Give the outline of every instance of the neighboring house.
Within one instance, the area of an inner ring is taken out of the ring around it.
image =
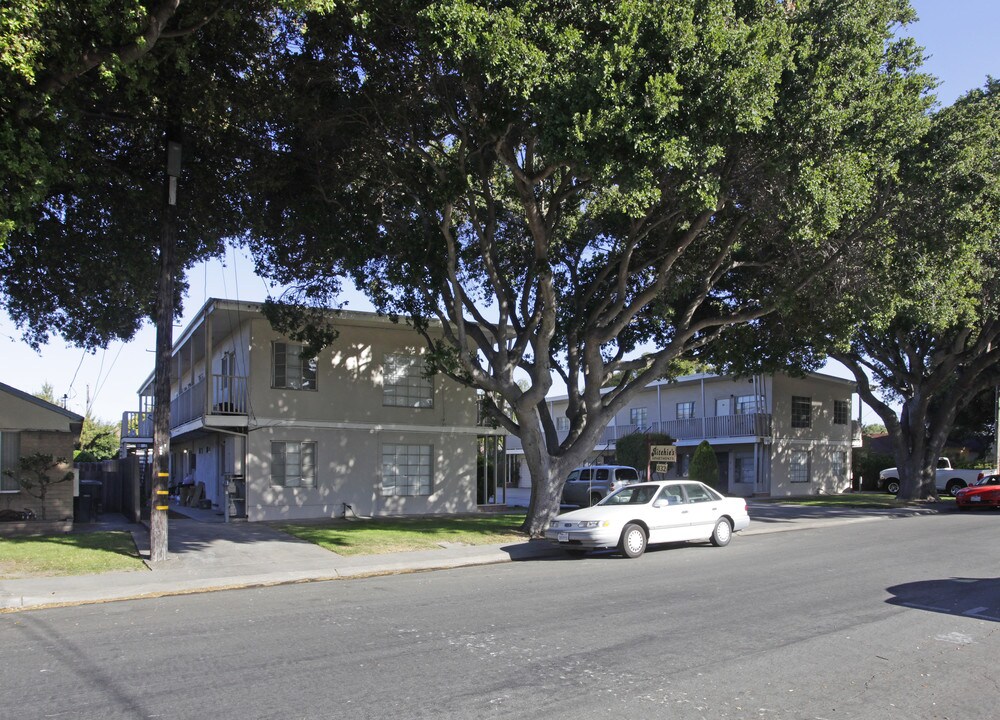
[[[71,470],[75,445],[79,439],[84,418],[77,414],[0,382],[0,508],[19,510],[31,509],[38,518],[44,517],[51,521],[73,521],[74,482],[58,482],[50,485],[46,495],[44,513],[39,500],[22,490],[16,479],[9,476],[8,472],[18,473],[19,459],[38,453],[51,456],[53,460],[63,460],[49,472],[53,478],[63,477]]]
[[[720,486],[733,496],[783,496],[842,492],[850,487],[851,448],[860,444],[860,427],[850,419],[855,382],[815,372],[799,378],[781,374],[738,378],[701,374],[654,382],[638,393],[607,427],[590,460],[597,462],[614,462],[616,440],[637,432],[664,433],[675,439],[679,460],[665,477],[686,476],[693,451],[705,439],[715,448],[718,460]],[[520,478],[523,485],[530,482],[519,439],[511,436],[506,443],[511,476]],[[569,431],[565,396],[551,399],[549,406],[561,438]]]
[[[170,484],[177,485],[190,471],[212,505],[245,515],[252,521],[311,518],[471,512],[477,510],[477,457],[482,444],[502,440],[503,432],[478,425],[477,394],[441,375],[424,375],[425,340],[410,327],[371,313],[339,311],[329,315],[340,336],[314,359],[303,358],[302,346],[275,332],[256,304],[211,298],[181,334],[172,349]],[[152,374],[140,390],[140,411],[124,413],[122,425],[123,452],[143,452],[151,445],[154,380]],[[238,491],[234,503],[226,488]],[[480,493],[484,504],[490,493]]]

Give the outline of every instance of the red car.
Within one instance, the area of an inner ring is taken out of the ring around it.
[[[955,497],[958,509],[966,511],[976,507],[985,507],[1000,508],[1000,475],[988,475],[981,478],[973,484],[958,491]]]

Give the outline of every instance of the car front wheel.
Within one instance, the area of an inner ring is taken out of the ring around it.
[[[721,517],[717,523],[712,534],[711,539],[712,544],[717,547],[722,547],[728,545],[732,537],[732,527],[727,519]]]
[[[887,482],[886,489],[887,493],[894,495],[897,495],[899,491],[899,481],[894,479]]]
[[[623,530],[619,545],[621,551],[627,558],[636,558],[642,555],[646,548],[647,541],[645,533],[642,527],[638,524],[630,523]]]

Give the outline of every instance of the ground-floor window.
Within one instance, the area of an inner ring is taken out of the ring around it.
[[[847,453],[842,451],[835,451],[833,454],[833,459],[832,466],[834,478],[837,480],[841,480],[845,478],[847,465]]]
[[[754,458],[753,453],[734,453],[734,482],[739,483],[747,483],[752,484],[756,482]]]
[[[288,487],[315,487],[316,481],[316,442],[271,442],[271,484],[275,486]]]
[[[790,465],[789,478],[791,483],[807,483],[811,481],[810,472],[810,455],[809,451],[792,451],[790,454]]]
[[[417,496],[430,495],[432,490],[432,446],[417,444],[384,444],[382,448],[382,494],[392,496]]]

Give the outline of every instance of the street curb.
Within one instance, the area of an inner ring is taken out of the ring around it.
[[[564,556],[562,549],[548,543],[527,541],[514,546],[485,546],[482,552],[462,557],[422,559],[407,559],[404,554],[380,562],[376,560],[356,567],[333,568],[320,571],[296,571],[252,574],[190,580],[154,580],[135,584],[149,588],[141,591],[139,587],[123,588],[117,593],[113,590],[67,592],[70,597],[51,601],[47,597],[13,594],[0,598],[0,614],[117,602],[218,592],[229,590],[249,589],[340,580],[359,579],[444,570]],[[830,518],[770,524],[761,520],[737,534],[747,537],[860,523],[940,514],[940,510],[917,508],[909,511],[863,517]]]

